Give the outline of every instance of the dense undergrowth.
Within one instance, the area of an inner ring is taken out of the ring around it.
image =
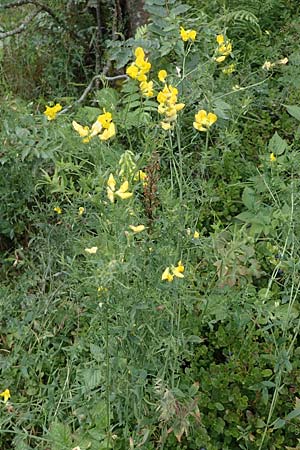
[[[114,62],[115,70],[131,76],[109,84],[105,77],[84,103],[65,111],[53,110],[54,105],[72,106],[75,86],[62,92],[62,80],[56,81],[55,71],[44,74],[43,87],[49,76],[52,97],[36,99],[14,94],[4,53],[1,60],[2,79],[0,140],[1,144],[0,215],[1,286],[0,385],[3,399],[0,410],[0,446],[2,450],[209,449],[299,449],[300,431],[299,252],[300,88],[300,23],[297,2],[269,1],[260,9],[257,2],[200,2],[190,1],[188,6],[173,1],[147,0],[150,22],[128,41],[106,41],[107,56]]]

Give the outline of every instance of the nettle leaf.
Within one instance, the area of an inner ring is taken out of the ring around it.
[[[52,444],[52,450],[64,450],[68,448],[72,448],[72,437],[70,429],[68,426],[59,422],[53,422],[51,425],[50,430],[48,436],[49,439]]]
[[[284,152],[288,146],[287,142],[283,139],[281,138],[277,132],[275,132],[269,142],[269,151],[273,153],[277,156],[278,156],[284,153]]]
[[[295,118],[300,121],[300,107],[295,105],[286,105],[286,108],[289,114]]]
[[[254,190],[248,187],[245,187],[245,188],[242,195],[242,200],[245,206],[250,210],[254,210],[256,205],[256,196]]]

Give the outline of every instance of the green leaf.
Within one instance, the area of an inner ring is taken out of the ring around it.
[[[256,202],[255,194],[254,190],[248,187],[245,187],[245,188],[242,195],[242,200],[244,204],[249,210],[253,210],[255,208]]]
[[[289,114],[295,118],[300,121],[300,107],[295,105],[286,105],[286,108]]]
[[[65,450],[69,448],[72,448],[72,439],[71,432],[68,426],[59,422],[53,422],[50,427],[50,430],[48,436],[49,439],[52,443],[51,449],[54,450]]]
[[[269,142],[269,151],[274,153],[277,157],[278,156],[284,153],[284,152],[288,146],[287,142],[283,139],[281,138],[277,132],[276,131]]]
[[[277,418],[279,419],[276,419],[274,423],[272,428],[275,430],[276,429],[283,428],[281,427],[285,426],[286,422],[284,419]]]
[[[110,88],[105,88],[98,91],[97,91],[95,95],[97,100],[99,103],[100,108],[104,108],[108,111],[113,111],[115,108],[119,98],[118,91],[117,93],[116,89]]]
[[[290,420],[295,418],[299,416],[300,414],[300,407],[299,407],[295,409],[288,414],[285,418],[285,420]]]

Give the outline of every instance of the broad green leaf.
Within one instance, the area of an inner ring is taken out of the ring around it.
[[[278,156],[284,153],[284,152],[288,146],[287,142],[283,139],[281,138],[277,132],[275,132],[269,142],[269,151],[273,153],[277,156]]]
[[[300,107],[295,105],[286,105],[286,108],[289,114],[295,118],[300,121]]]

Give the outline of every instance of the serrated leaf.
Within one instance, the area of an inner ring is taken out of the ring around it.
[[[256,204],[256,199],[254,190],[248,187],[245,187],[245,188],[242,195],[242,200],[244,204],[250,211],[254,209]]]
[[[288,145],[286,141],[280,137],[278,133],[276,131],[269,142],[269,149],[270,153],[274,153],[277,156],[283,154],[286,149]]]
[[[117,93],[116,89],[110,88],[103,88],[95,93],[96,98],[99,103],[100,108],[104,108],[108,111],[113,111],[115,108],[119,98],[118,91]]]
[[[68,426],[59,422],[53,422],[50,427],[50,430],[48,434],[48,437],[52,444],[51,449],[54,450],[64,450],[68,448],[72,448],[72,439],[71,432]]]
[[[286,105],[286,108],[289,114],[295,118],[300,121],[300,107],[295,105]]]

